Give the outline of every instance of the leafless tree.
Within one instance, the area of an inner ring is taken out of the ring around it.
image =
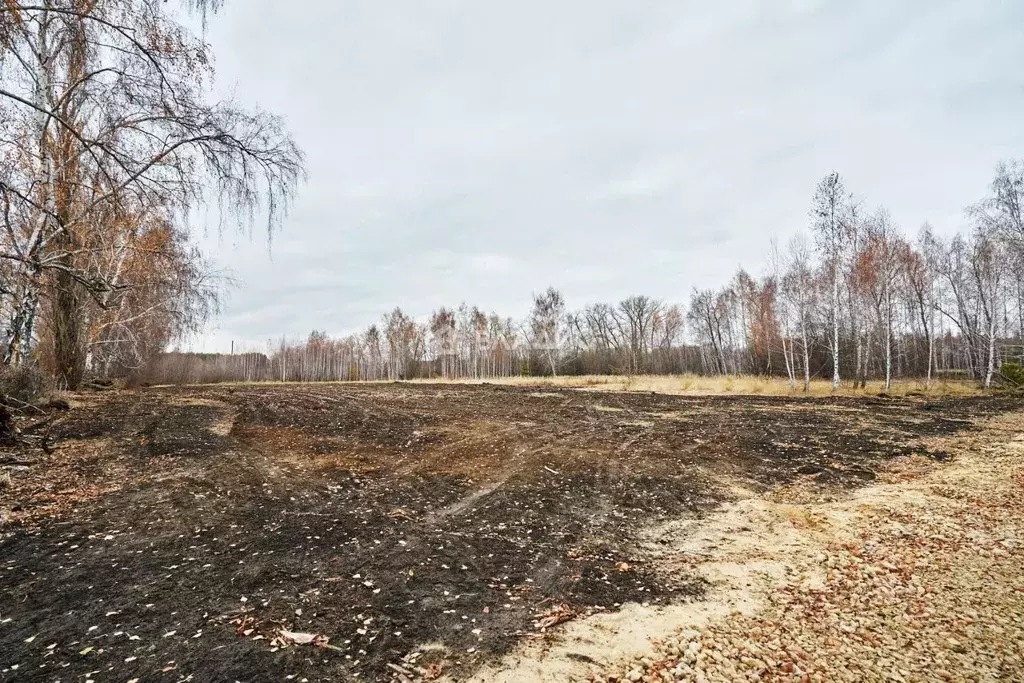
[[[5,209],[2,259],[11,262],[15,284],[4,359],[14,363],[25,354],[18,348],[30,340],[42,290],[48,287],[54,359],[64,385],[77,386],[84,370],[87,341],[84,319],[88,306],[111,306],[110,291],[131,286],[116,270],[97,268],[91,249],[117,247],[123,231],[157,220],[184,231],[192,208],[210,201],[246,231],[262,215],[269,232],[278,225],[304,172],[302,155],[276,116],[209,99],[212,71],[209,47],[177,21],[162,0],[40,0],[34,3],[6,0],[0,8],[0,156],[10,163],[0,178],[0,203]],[[192,3],[206,11],[216,9],[218,2]],[[130,222],[109,222],[110,215],[132,216]]]
[[[927,346],[926,388],[931,386],[935,359],[935,314],[937,306],[938,290],[937,286],[939,255],[937,251],[937,244],[931,226],[926,223],[923,227],[917,240],[917,249],[909,249],[905,251],[905,261],[903,270],[912,303],[919,317]]]
[[[968,210],[976,224],[1002,243],[1001,255],[1006,261],[1004,270],[1009,290],[1007,298],[1016,301],[1017,337],[1020,358],[1024,363],[1024,160],[1012,160],[999,163],[991,187],[991,194]]]
[[[681,337],[684,331],[684,321],[685,317],[681,307],[677,304],[670,304],[657,318],[656,330],[659,348],[668,349],[679,343]]]
[[[723,312],[719,301],[712,290],[696,290],[692,293],[688,316],[691,327],[697,335],[702,351],[710,346],[710,357],[702,353],[706,365],[713,374],[725,374],[729,372],[726,360],[722,330],[722,322]]]
[[[417,330],[415,322],[398,307],[397,307],[383,318],[384,336],[387,344],[388,370],[389,378],[393,380],[405,378],[415,357]]]
[[[191,245],[186,235],[166,226],[136,233],[117,250],[89,250],[93,257],[107,257],[95,266],[99,270],[109,267],[111,280],[116,283],[127,282],[129,286],[115,286],[102,295],[101,306],[88,306],[82,315],[86,336],[85,369],[101,376],[120,374],[140,368],[155,354],[164,350],[169,343],[182,340],[201,331],[205,325],[220,309],[221,278],[198,250]]]
[[[833,390],[838,390],[840,382],[840,334],[842,266],[847,244],[847,223],[850,200],[838,173],[833,171],[819,182],[812,201],[811,218],[831,295],[828,312],[831,329],[830,343],[833,368]]]
[[[453,377],[456,369],[455,357],[455,313],[449,309],[442,307],[431,315],[429,326],[437,356],[440,360],[442,377],[447,378]]]
[[[794,350],[794,299],[790,283],[787,278],[785,259],[779,248],[778,242],[773,237],[770,247],[770,267],[773,280],[779,283],[779,295],[777,305],[776,317],[779,328],[782,354],[788,382],[791,389],[796,389],[796,362]]]
[[[975,284],[984,325],[987,351],[984,380],[984,387],[989,388],[996,370],[998,331],[1000,316],[1000,296],[1006,262],[1006,257],[1000,241],[983,227],[979,227],[973,235],[971,269]]]
[[[1014,160],[1000,163],[997,167],[995,176],[991,185],[991,195],[969,209],[970,213],[977,222],[1005,241],[1013,251],[1024,254],[1024,161]]]
[[[783,288],[784,294],[791,303],[794,310],[801,341],[803,380],[803,388],[805,392],[809,390],[811,377],[810,360],[812,322],[815,316],[816,304],[817,299],[816,295],[818,282],[814,274],[810,249],[807,242],[802,235],[797,235],[790,241],[788,249],[788,265],[784,280]]]
[[[634,373],[643,372],[643,362],[653,344],[655,320],[662,310],[662,303],[646,296],[634,295],[620,302],[615,312],[621,338],[626,340],[629,355],[628,362],[628,373]]]
[[[560,292],[553,287],[549,287],[544,293],[533,295],[533,307],[530,319],[530,327],[535,345],[539,348],[546,358],[552,375],[557,377],[557,368],[559,357],[560,327],[565,311],[565,302]]]
[[[879,209],[868,219],[866,239],[859,255],[856,271],[860,274],[859,278],[871,295],[883,344],[884,370],[884,391],[888,392],[891,388],[893,357],[893,326],[898,286],[907,259],[906,254],[909,248],[899,235],[887,211]]]

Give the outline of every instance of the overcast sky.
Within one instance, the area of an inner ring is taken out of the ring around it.
[[[885,205],[905,231],[914,234],[926,219],[944,234],[962,227],[962,208],[982,196],[998,159],[1024,155],[1024,3],[1019,0],[731,0],[727,2],[592,0],[307,0],[299,5],[271,0],[233,0],[211,22],[207,34],[216,54],[219,89],[282,115],[307,156],[310,179],[269,250],[263,236],[209,235],[202,241],[209,254],[239,280],[224,314],[195,347],[225,351],[233,340],[255,344],[284,335],[298,339],[315,327],[339,335],[367,326],[396,304],[420,319],[439,306],[466,302],[507,315],[525,315],[531,293],[552,284],[563,291],[571,308],[639,293],[684,303],[693,288],[724,284],[740,264],[762,273],[770,237],[786,238],[807,226],[810,199],[817,179],[835,168],[867,206]]]

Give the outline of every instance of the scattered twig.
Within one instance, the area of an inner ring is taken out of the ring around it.
[[[8,456],[6,457],[0,458],[0,465],[4,466],[27,467],[37,464],[35,460],[21,458],[17,456]]]
[[[401,676],[401,680],[406,681],[411,681],[415,675],[412,672],[396,664],[388,662],[387,667],[399,674]]]
[[[0,404],[2,404],[8,408],[20,412],[29,411],[38,414],[46,414],[46,411],[41,407],[31,403],[25,402],[8,395],[2,395],[0,398]]]
[[[534,624],[538,631],[542,632],[551,627],[572,619],[576,617],[579,613],[564,602],[543,613],[534,615],[537,620]]]

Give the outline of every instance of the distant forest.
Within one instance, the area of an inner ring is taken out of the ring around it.
[[[279,343],[263,350],[229,354],[161,354],[139,376],[150,382],[393,380],[417,378],[486,378],[518,375],[698,373],[784,375],[795,388],[817,377],[863,385],[867,380],[914,376],[929,380],[938,375],[972,378],[989,387],[1005,364],[1021,361],[1024,349],[1024,164],[1016,161],[999,164],[989,194],[965,211],[969,230],[945,240],[925,224],[912,238],[903,232],[884,208],[870,208],[847,191],[838,173],[828,174],[816,186],[809,214],[810,230],[783,245],[771,243],[767,267],[759,277],[741,269],[719,289],[694,290],[685,305],[642,295],[571,311],[555,287],[534,295],[532,311],[523,321],[467,305],[436,310],[425,320],[415,320],[398,307],[361,333],[338,339],[316,330],[302,343]]]

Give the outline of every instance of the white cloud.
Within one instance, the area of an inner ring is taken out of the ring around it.
[[[564,288],[571,306],[638,292],[684,301],[693,287],[722,284],[740,262],[755,273],[763,266],[770,236],[784,237],[805,226],[810,195],[818,178],[835,167],[868,203],[886,205],[910,233],[927,218],[944,232],[958,228],[962,208],[983,193],[998,158],[1024,155],[1024,93],[1017,66],[1024,62],[1024,5],[994,0],[878,2],[873,0],[710,3],[672,0],[633,4],[606,0],[500,3],[437,1],[310,0],[299,12],[289,3],[251,0],[228,4],[210,26],[221,88],[284,115],[309,158],[311,179],[273,248],[228,236],[205,245],[246,284],[233,295],[213,341],[304,336],[313,327],[348,331],[375,321],[395,304],[418,316],[463,300],[510,315],[525,314],[531,292],[552,284]]]

